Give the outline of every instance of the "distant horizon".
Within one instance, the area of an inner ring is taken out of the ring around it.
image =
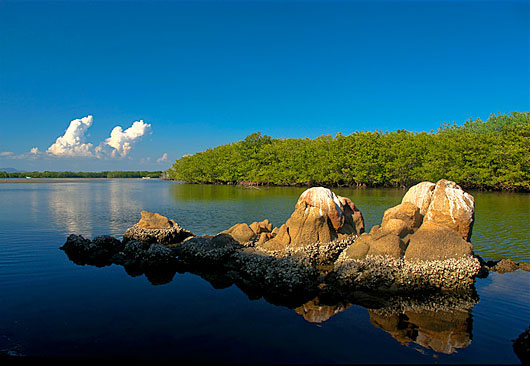
[[[0,165],[28,171],[167,170],[179,157],[240,140],[257,131],[274,138],[315,138],[322,135],[350,134],[356,131],[392,131],[431,132],[445,123],[463,124],[468,118],[485,120],[492,114],[530,111],[529,2],[524,0],[504,1],[295,1],[240,1],[98,2],[72,1],[58,2],[27,2],[5,1],[0,2],[0,37],[4,51],[0,63]]]

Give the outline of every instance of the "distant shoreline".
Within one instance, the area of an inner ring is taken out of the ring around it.
[[[74,179],[56,179],[52,180],[30,179],[0,179],[0,183],[100,183],[106,181],[102,179],[98,180],[94,180],[80,179],[72,178]]]

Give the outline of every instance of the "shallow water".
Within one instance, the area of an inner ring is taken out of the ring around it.
[[[530,273],[520,271],[503,274],[494,273],[476,283],[477,303],[465,310],[451,311],[422,306],[410,307],[391,313],[356,302],[328,303],[316,298],[293,308],[262,298],[250,300],[247,294],[234,285],[217,289],[199,275],[177,272],[170,282],[155,286],[144,276],[131,277],[121,266],[94,267],[75,265],[59,248],[71,232],[89,237],[108,234],[121,238],[126,229],[138,221],[142,209],[157,212],[174,219],[182,226],[197,234],[215,234],[239,222],[253,222],[267,218],[276,226],[284,222],[293,211],[295,202],[304,188],[271,187],[245,188],[232,186],[188,185],[156,180],[114,179],[93,183],[3,183],[0,187],[0,350],[19,355],[66,357],[107,357],[192,360],[197,361],[308,363],[519,363],[511,342],[530,324]],[[472,192],[476,201],[475,222],[472,238],[476,253],[487,260],[509,258],[519,261],[530,261],[530,194]],[[384,210],[399,203],[404,191],[388,189],[334,189],[336,193],[351,198],[363,214],[367,229],[381,221]],[[395,302],[404,306],[414,299],[401,299]],[[216,287],[224,287],[214,281]]]

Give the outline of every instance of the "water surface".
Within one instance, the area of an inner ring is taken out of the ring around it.
[[[94,183],[5,183],[0,186],[0,350],[19,355],[66,357],[111,357],[200,361],[306,363],[519,363],[511,343],[530,323],[530,273],[520,271],[504,274],[494,273],[476,283],[477,300],[466,310],[447,311],[443,309],[409,308],[394,313],[350,303],[326,303],[316,298],[292,308],[252,297],[234,285],[223,288],[192,273],[178,273],[167,283],[155,286],[143,275],[132,277],[120,266],[97,267],[75,265],[59,248],[71,232],[90,238],[106,233],[121,238],[126,229],[138,221],[142,209],[157,212],[174,219],[182,226],[199,235],[217,233],[237,223],[259,221],[267,218],[277,227],[290,216],[302,188],[275,187],[247,188],[231,186],[189,185],[157,180],[112,179]],[[530,261],[530,194],[471,192],[476,200],[475,222],[472,238],[476,253],[487,260],[510,258],[519,261]],[[351,198],[364,216],[367,228],[380,223],[384,210],[399,203],[405,192],[391,189],[335,189],[335,193]]]

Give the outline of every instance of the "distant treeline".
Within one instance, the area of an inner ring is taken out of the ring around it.
[[[335,136],[325,135],[314,139],[304,138],[273,139],[258,132],[248,136],[243,140],[179,158],[167,172],[170,178],[192,183],[251,184],[347,186],[382,186],[407,187],[422,181],[436,181],[442,178],[452,180],[467,188],[513,190],[530,191],[530,112],[513,112],[509,114],[492,114],[486,121],[469,119],[462,126],[445,124],[436,131],[415,133],[404,130],[392,132],[355,132],[346,136],[340,133]]]
[[[91,172],[68,172],[70,171],[60,172],[47,171],[41,172],[24,172],[8,173],[0,171],[0,178],[23,178],[27,177],[36,178],[137,178],[144,177],[159,178],[164,173],[161,171],[113,171]]]

